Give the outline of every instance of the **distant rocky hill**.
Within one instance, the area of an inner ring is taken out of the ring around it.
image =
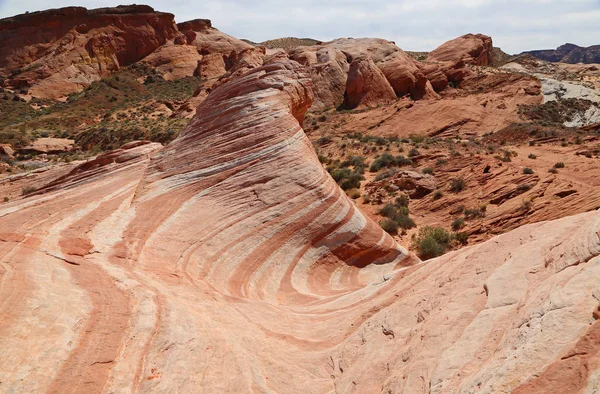
[[[560,62],[573,64],[580,63],[584,63],[588,64],[593,63],[600,63],[600,45],[596,45],[587,47],[582,47],[571,43],[567,43],[554,50],[536,50],[524,52],[521,54],[529,54],[539,59],[552,62]]]
[[[311,46],[321,44],[322,42],[318,40],[310,38],[282,37],[284,38],[278,38],[258,43],[250,40],[245,39],[241,40],[256,46],[260,45],[270,49],[282,48],[287,50],[288,49],[292,49],[301,46]]]

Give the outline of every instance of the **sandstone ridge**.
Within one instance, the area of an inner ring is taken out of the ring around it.
[[[0,301],[0,344],[2,385],[19,392],[60,392],[84,390],[88,392],[194,392],[200,386],[207,392],[399,392],[414,393],[481,392],[593,392],[598,389],[600,274],[600,216],[595,212],[527,226],[475,246],[424,263],[410,254],[366,216],[342,192],[320,164],[300,124],[314,97],[311,71],[294,61],[276,59],[217,86],[208,96],[184,132],[166,147],[146,142],[131,143],[61,175],[37,178],[38,191],[0,206]]]

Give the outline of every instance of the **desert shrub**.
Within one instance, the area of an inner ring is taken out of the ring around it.
[[[9,203],[9,197],[4,197],[3,200],[3,202],[7,203],[8,201]]]
[[[36,191],[36,188],[31,186],[26,186],[22,188],[22,195],[24,195],[24,196],[32,193]]]
[[[393,165],[395,162],[395,160],[393,156],[387,153],[384,153],[379,157],[374,160],[369,169],[370,172],[376,172],[383,168],[389,167]]]
[[[358,199],[361,195],[360,191],[356,188],[354,188],[346,191],[347,195],[351,198],[354,199]]]
[[[531,168],[527,167],[526,166],[523,170],[523,174],[533,174],[534,172]]]
[[[425,136],[413,134],[411,134],[410,133],[409,138],[413,143],[417,144],[421,143],[425,141]]]
[[[383,168],[388,168],[388,167],[408,165],[412,164],[412,160],[405,157],[401,155],[395,157],[388,153],[384,153],[374,160],[369,169],[370,172],[376,172]]]
[[[554,168],[558,169],[561,168],[565,168],[565,166],[564,162],[558,162],[554,164]]]
[[[433,175],[434,173],[434,169],[430,167],[427,167],[422,170],[423,175],[424,174],[426,174]]]
[[[485,217],[487,208],[485,205],[483,205],[477,208],[465,209],[464,212],[465,218],[468,220],[476,219]]]
[[[415,157],[420,155],[420,152],[415,148],[414,148],[410,150],[408,154],[409,157]]]
[[[521,203],[520,209],[521,211],[525,211],[526,212],[530,210],[532,206],[532,201],[530,200],[523,200],[522,205]]]
[[[405,206],[400,206],[388,203],[379,211],[379,213],[389,219],[394,221],[398,226],[404,229],[409,229],[415,227],[415,223],[409,216],[409,209]]]
[[[352,166],[355,168],[363,168],[367,167],[367,163],[365,162],[365,158],[361,156],[351,156],[350,158],[344,161],[340,164],[340,167],[347,167]]]
[[[453,193],[458,193],[462,191],[466,188],[466,181],[462,178],[455,178],[450,181],[450,191],[455,192]]]
[[[333,141],[332,140],[330,137],[324,136],[317,139],[316,143],[319,145],[325,145]]]
[[[421,228],[415,240],[415,246],[419,256],[423,259],[427,259],[443,255],[447,250],[452,237],[445,229],[438,227],[428,227]]]
[[[440,190],[435,190],[432,196],[433,201],[435,201],[443,197],[443,192]]]
[[[534,154],[532,153],[528,155],[528,158],[531,159],[537,159],[537,156]]]
[[[353,171],[348,168],[338,168],[340,169],[332,168],[328,168],[332,177],[338,184],[343,190],[356,189],[360,188],[360,181],[364,180],[364,176],[355,170]]]
[[[460,244],[465,245],[469,242],[468,241],[469,235],[465,232],[456,232],[454,236],[455,238]]]
[[[465,226],[465,222],[464,218],[457,218],[452,222],[451,227],[454,231],[460,230],[461,229]]]
[[[393,220],[389,219],[386,218],[379,223],[382,229],[388,233],[391,234],[397,234],[398,229],[399,227],[397,223]]]
[[[530,190],[531,189],[531,185],[527,184],[522,184],[517,187],[517,191],[521,194],[522,193],[524,193]]]
[[[550,168],[548,171],[549,173],[556,174],[558,173],[558,170],[555,168]]]
[[[406,194],[402,193],[395,199],[395,205],[401,207],[408,207],[409,202],[409,198]]]

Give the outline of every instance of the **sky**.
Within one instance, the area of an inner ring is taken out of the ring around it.
[[[177,22],[198,18],[211,19],[213,26],[228,34],[257,42],[280,37],[309,37],[324,41],[342,37],[377,37],[394,41],[401,48],[412,51],[429,51],[448,40],[467,33],[482,33],[492,37],[495,45],[512,54],[534,49],[551,49],[568,42],[583,46],[600,45],[600,0],[377,0],[313,0],[291,1],[267,0],[148,0],[144,2],[159,11],[174,13]],[[92,8],[120,5],[125,1],[76,0],[75,4],[67,0],[0,0],[0,18],[33,11],[76,5]]]

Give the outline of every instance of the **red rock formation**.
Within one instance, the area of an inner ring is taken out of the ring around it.
[[[395,93],[382,72],[368,56],[360,55],[354,59],[350,65],[346,86],[346,91],[343,106],[350,109],[375,107],[381,104],[388,104],[396,99]]]
[[[461,61],[467,64],[471,64],[483,66],[491,65],[493,62],[493,46],[491,38],[482,34],[466,34],[443,44],[428,54],[427,61],[434,62],[450,62],[455,64]]]
[[[335,48],[327,46],[312,46],[310,47],[299,47],[292,49],[289,53],[289,57],[303,65],[307,66],[310,72],[313,83],[314,95],[313,110],[320,110],[338,106],[343,102],[349,67],[346,56],[339,50]]]
[[[13,150],[11,145],[9,144],[0,144],[0,155],[3,155],[9,158],[14,158],[14,150]]]
[[[150,6],[119,6],[121,7],[90,10],[80,7],[71,7],[27,14],[0,20],[0,40],[3,44],[0,49],[0,75],[10,75],[6,82],[8,86],[19,88],[28,88],[30,94],[40,97],[57,98],[79,90],[102,77],[107,75],[123,66],[131,64],[143,58],[179,34],[172,14],[155,12]]]
[[[206,392],[399,392],[414,393],[544,391],[556,387],[562,391],[594,391],[598,386],[597,326],[600,238],[600,214],[591,212],[553,222],[530,225],[484,243],[421,264],[357,209],[323,169],[298,123],[312,102],[311,78],[297,63],[280,61],[257,68],[214,89],[183,134],[163,150],[158,144],[136,143],[99,157],[68,172],[35,193],[0,204],[0,372],[3,386],[17,392],[193,392],[202,386]]]
[[[299,47],[290,50],[290,58],[310,67],[311,73],[315,88],[315,102],[312,109],[318,110],[339,106],[343,102],[349,68],[354,58],[361,56],[369,57],[381,71],[398,97],[409,94],[415,99],[431,96],[435,97],[436,95],[426,77],[419,69],[416,62],[392,42],[381,39],[366,38],[362,39],[349,39],[339,39],[318,45]]]

